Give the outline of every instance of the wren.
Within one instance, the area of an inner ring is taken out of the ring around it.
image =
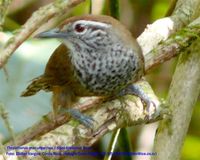
[[[139,45],[128,30],[118,21],[112,17],[106,16],[85,15],[85,16],[72,17],[68,19],[57,28],[41,33],[36,37],[43,38],[58,38],[62,43],[54,52],[50,58],[42,75],[32,80],[31,84],[27,88],[22,94],[21,96],[32,96],[41,90],[53,92],[53,110],[55,114],[60,108],[65,108],[70,109],[75,102],[77,102],[79,97],[92,96],[102,96],[104,97],[117,96],[121,93],[125,93],[127,87],[132,86],[132,84],[140,79],[144,74],[144,59]],[[139,95],[141,93],[133,90],[133,94],[137,94],[142,98],[143,96]],[[80,120],[84,124],[91,121],[85,121],[81,119]]]

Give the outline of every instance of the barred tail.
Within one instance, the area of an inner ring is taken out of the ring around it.
[[[31,96],[34,95],[41,90],[49,91],[49,83],[47,78],[43,78],[45,77],[42,75],[41,76],[34,78],[31,83],[26,89],[26,90],[21,93],[21,97]]]

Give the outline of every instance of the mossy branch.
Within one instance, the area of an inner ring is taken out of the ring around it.
[[[175,160],[180,159],[181,151],[184,139],[185,139],[188,129],[192,115],[193,109],[200,93],[200,41],[199,34],[193,33],[192,36],[197,37],[192,40],[192,44],[188,47],[184,49],[179,57],[178,63],[173,77],[168,95],[167,101],[169,105],[172,112],[172,116],[171,121],[161,121],[159,125],[155,140],[154,150],[157,152],[156,160]],[[197,28],[199,29],[200,24]]]

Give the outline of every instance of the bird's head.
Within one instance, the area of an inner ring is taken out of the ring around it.
[[[70,48],[73,49],[76,47],[80,48],[81,47],[86,47],[98,49],[102,49],[112,45],[113,44],[117,42],[128,44],[128,43],[133,42],[133,39],[130,34],[120,22],[109,16],[100,16],[90,15],[86,15],[84,16],[72,17],[68,19],[58,27],[54,29],[40,33],[37,37],[42,38],[57,38],[59,39]]]

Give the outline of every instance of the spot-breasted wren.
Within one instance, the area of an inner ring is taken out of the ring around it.
[[[61,25],[57,28],[41,33],[36,37],[43,38],[56,38],[60,39],[62,43],[54,52],[47,63],[44,74],[32,80],[31,84],[27,88],[22,94],[21,96],[31,96],[35,94],[40,90],[51,91],[53,92],[53,108],[55,113],[60,107],[69,108],[76,102],[78,97],[91,96],[101,96],[106,97],[118,95],[121,91],[141,78],[144,73],[144,59],[140,47],[129,31],[120,22],[109,16],[100,16],[88,15],[86,16],[82,16],[69,18]]]

